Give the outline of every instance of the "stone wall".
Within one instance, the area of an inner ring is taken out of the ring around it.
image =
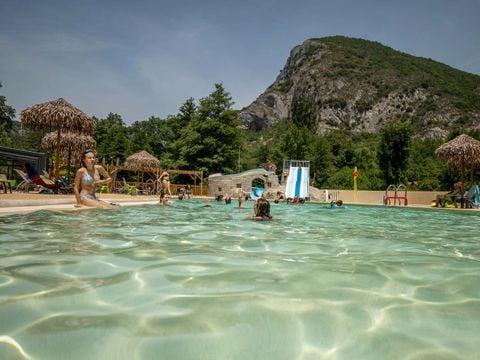
[[[274,172],[266,170],[262,168],[260,169],[255,169],[236,174],[227,175],[215,174],[210,175],[208,179],[208,196],[217,197],[215,196],[229,194],[233,196],[237,195],[240,189],[244,192],[248,193],[252,191],[252,182],[256,179],[263,181],[264,187],[266,189],[274,188],[279,186],[278,176]]]

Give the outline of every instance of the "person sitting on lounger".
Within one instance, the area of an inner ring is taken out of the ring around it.
[[[100,200],[95,196],[96,187],[102,185],[110,183],[113,180],[101,165],[96,165],[96,153],[92,150],[86,150],[82,155],[81,161],[84,166],[77,170],[74,182],[74,192],[77,204],[74,207],[80,207],[83,205],[93,207],[112,208],[112,205],[106,202]]]
[[[436,196],[435,205],[437,207],[444,207],[447,205],[455,205],[456,208],[457,197],[461,196],[461,184],[462,183],[458,182],[454,184],[454,189],[446,194],[442,195],[438,195]]]

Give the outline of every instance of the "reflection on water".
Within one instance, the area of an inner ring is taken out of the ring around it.
[[[341,359],[461,359],[480,357],[477,335],[480,331],[480,288],[478,284],[480,249],[478,245],[479,215],[448,211],[352,206],[348,209],[331,210],[319,205],[290,206],[272,204],[273,222],[259,222],[244,220],[252,211],[250,202],[245,209],[214,203],[208,209],[198,200],[177,202],[170,206],[119,207],[113,210],[91,210],[71,213],[43,212],[0,219],[0,358],[27,359]]]

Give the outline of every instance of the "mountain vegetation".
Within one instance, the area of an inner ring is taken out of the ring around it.
[[[293,109],[298,101],[310,100],[316,116],[316,131],[320,133],[331,130],[378,133],[385,124],[392,122],[406,122],[410,124],[415,135],[424,138],[438,138],[445,139],[452,128],[462,128],[476,131],[480,130],[480,76],[464,72],[432,60],[409,55],[371,41],[336,36],[317,39],[310,39],[293,49],[284,67],[272,85],[251,104],[241,111],[241,116],[244,126],[249,129],[256,130],[270,126],[283,119],[291,118]]]
[[[434,156],[434,151],[440,144],[464,132],[480,140],[480,77],[457,70],[429,59],[410,56],[371,41],[341,37],[308,40],[294,49],[275,82],[250,105],[240,111],[233,108],[232,97],[222,84],[215,84],[212,92],[197,101],[189,97],[176,113],[164,119],[153,116],[127,126],[119,115],[112,112],[102,119],[96,119],[96,130],[93,136],[96,140],[99,157],[108,163],[122,163],[131,154],[144,150],[159,158],[163,168],[203,170],[207,176],[213,173],[232,173],[263,166],[273,162],[281,174],[284,159],[310,160],[313,185],[320,188],[352,189],[353,185],[353,170],[356,166],[359,172],[358,185],[359,190],[383,190],[390,184],[403,183],[416,190],[448,190],[460,175]],[[15,110],[8,105],[5,97],[0,96],[0,145],[41,152],[41,139],[44,134],[23,129],[15,118]],[[467,180],[472,181],[478,178],[478,170],[472,169]],[[178,181],[189,182],[187,177]]]

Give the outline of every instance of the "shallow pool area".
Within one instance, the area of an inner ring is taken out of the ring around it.
[[[347,209],[330,209],[318,204],[295,205],[271,204],[274,221],[251,221],[244,218],[253,213],[251,201],[241,210],[234,204],[228,205],[196,200],[174,201],[171,206],[148,205],[73,212],[42,211],[25,215],[0,217],[0,359],[361,359],[480,359],[480,235],[480,213],[429,209],[389,208],[377,206],[351,206]]]

